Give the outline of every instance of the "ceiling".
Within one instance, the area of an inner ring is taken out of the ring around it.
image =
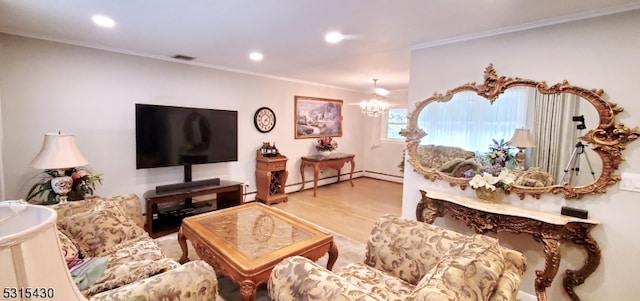
[[[382,0],[216,0],[147,0],[0,0],[0,32],[8,33],[169,60],[176,54],[197,57],[191,64],[307,82],[361,92],[372,92],[374,78],[379,78],[378,86],[397,92],[406,91],[409,83],[410,50],[420,48],[636,9],[640,9],[640,1],[622,0],[405,0],[400,1]],[[116,26],[112,28],[100,28],[92,23],[91,16],[95,14],[107,15],[115,20]],[[337,44],[327,44],[323,36],[334,29],[352,37]],[[264,59],[257,63],[248,59],[251,51],[263,52]]]

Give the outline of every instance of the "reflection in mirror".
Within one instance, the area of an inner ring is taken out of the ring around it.
[[[596,128],[599,116],[594,106],[584,99],[570,93],[540,94],[534,87],[516,86],[508,89],[492,103],[472,91],[462,91],[454,94],[450,101],[431,103],[418,113],[418,126],[428,134],[420,140],[420,145],[443,145],[455,147],[475,153],[475,157],[481,157],[488,152],[493,141],[509,141],[517,128],[529,129],[534,146],[523,149],[525,155],[524,170],[533,167],[539,168],[549,173],[553,180],[540,182],[523,182],[522,185],[541,185],[548,186],[556,184],[586,185],[595,181],[600,175],[602,161],[589,145],[580,139],[585,128]],[[448,166],[434,166],[435,162],[423,162],[427,168],[431,167],[446,171]],[[506,164],[508,168],[516,168],[516,162],[512,160]],[[455,158],[468,159],[473,156],[463,154]],[[452,176],[463,176],[458,167]],[[510,155],[514,156],[518,149],[511,149]],[[476,158],[476,164],[482,165],[481,161]],[[452,165],[451,161],[440,163]]]
[[[603,90],[589,90],[571,85],[566,81],[548,87],[546,82],[498,76],[491,64],[485,71],[485,82],[480,85],[469,83],[450,90],[445,94],[437,94],[416,104],[416,108],[409,116],[408,127],[400,132],[406,137],[409,162],[417,172],[431,180],[442,179],[463,189],[468,186],[469,178],[474,174],[489,168],[509,169],[518,177],[511,190],[523,198],[526,193],[538,198],[542,193],[563,193],[566,198],[578,198],[587,193],[605,193],[605,187],[621,179],[612,173],[618,167],[625,144],[637,138],[640,133],[637,128],[631,129],[615,122],[615,115],[622,111],[620,107],[602,98]],[[520,132],[529,133],[530,139],[514,139],[514,147],[506,144],[515,137],[516,128]]]

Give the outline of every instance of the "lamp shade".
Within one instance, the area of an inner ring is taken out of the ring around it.
[[[535,147],[535,145],[531,138],[529,129],[517,128],[519,129],[516,129],[509,143],[510,146],[514,146],[520,148],[530,148]]]
[[[86,300],[73,281],[59,246],[56,230],[56,213],[53,209],[42,206],[19,204],[12,201],[0,202],[0,265],[3,270],[0,274],[0,283],[4,288],[4,293],[9,293],[12,300],[33,300],[37,299],[56,300]],[[33,297],[34,290],[37,290],[38,298]]]
[[[31,167],[39,169],[63,169],[87,165],[89,163],[80,152],[76,144],[74,134],[52,133],[46,133],[41,150],[31,163]]]

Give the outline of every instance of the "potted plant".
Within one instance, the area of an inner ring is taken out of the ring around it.
[[[498,201],[502,196],[510,187],[515,181],[516,176],[507,169],[501,169],[497,175],[484,171],[480,174],[476,174],[470,181],[469,184],[475,191],[478,198],[482,200],[494,202]]]
[[[329,155],[331,151],[336,150],[338,146],[338,143],[330,137],[323,137],[318,139],[315,148],[319,151],[321,155],[327,156]]]

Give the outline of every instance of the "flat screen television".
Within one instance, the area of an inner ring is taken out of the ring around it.
[[[237,128],[237,111],[142,104],[135,104],[136,124],[136,168],[140,169],[173,166],[201,164],[236,161],[238,157]]]

